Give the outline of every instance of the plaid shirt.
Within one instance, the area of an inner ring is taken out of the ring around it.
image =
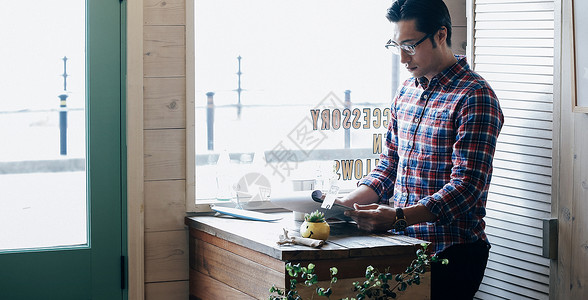
[[[386,140],[387,152],[382,153],[379,165],[358,183],[370,186],[380,197],[380,202],[386,204],[393,201],[395,207],[405,207],[419,203],[425,206],[437,217],[437,221],[415,224],[405,229],[405,234],[433,243],[431,248],[437,253],[454,244],[469,243],[481,239],[488,241],[484,231],[487,195],[492,173],[492,163],[496,144],[504,119],[497,97],[486,81],[471,69],[463,56],[457,56],[458,62],[434,77],[429,83],[425,77],[408,79],[399,90],[392,104],[390,121]]]

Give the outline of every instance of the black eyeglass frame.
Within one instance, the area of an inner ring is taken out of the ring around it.
[[[406,45],[399,45],[391,39],[389,40],[385,46],[388,49],[392,50],[394,54],[400,55],[400,51],[404,51],[406,53],[411,56],[416,54],[416,47],[425,41],[425,40],[433,35],[431,32],[424,37],[415,43],[414,44]]]

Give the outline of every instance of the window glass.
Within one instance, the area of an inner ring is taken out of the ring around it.
[[[76,0],[46,1],[35,0],[24,2],[4,2],[0,14],[1,65],[0,80],[0,129],[0,225],[0,250],[77,245],[87,244],[87,212],[85,156],[85,2]]]
[[[384,46],[393,30],[385,16],[389,3],[384,1],[321,0],[283,1],[277,0],[229,1],[195,0],[195,72],[196,196],[197,202],[233,199],[239,194],[262,198],[266,189],[310,188],[299,186],[311,182],[322,189],[333,175],[342,189],[350,189],[374,167],[384,144],[390,102],[399,82],[398,61]]]

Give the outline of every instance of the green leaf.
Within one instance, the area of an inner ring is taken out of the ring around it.
[[[315,269],[315,265],[313,263],[309,263],[308,266],[308,270],[314,270]]]
[[[325,296],[324,290],[325,292],[324,288],[320,287],[319,286],[316,290],[316,293],[320,296]]]
[[[335,267],[331,267],[330,270],[331,275],[333,276],[337,274],[338,273],[338,269]]]
[[[407,288],[407,284],[405,282],[401,282],[400,287],[397,289],[400,291],[405,291]]]

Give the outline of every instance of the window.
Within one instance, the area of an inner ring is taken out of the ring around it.
[[[85,2],[71,0],[57,2],[37,1],[25,10],[21,2],[5,3],[0,13],[0,39],[5,47],[0,47],[0,55],[3,59],[0,75],[0,88],[3,99],[0,103],[0,139],[2,143],[0,150],[0,229],[0,250],[79,245],[87,244],[88,238],[86,190],[85,105],[85,28]]]
[[[301,189],[303,184],[324,183],[333,175],[342,189],[350,189],[375,166],[384,145],[390,104],[400,77],[397,58],[383,47],[393,30],[385,16],[389,3],[378,1],[282,1],[268,0],[242,1],[224,1],[222,6],[213,0],[196,0],[194,5],[195,67],[195,194],[197,203],[234,199],[263,200],[266,189]],[[224,189],[230,196],[222,195]]]

